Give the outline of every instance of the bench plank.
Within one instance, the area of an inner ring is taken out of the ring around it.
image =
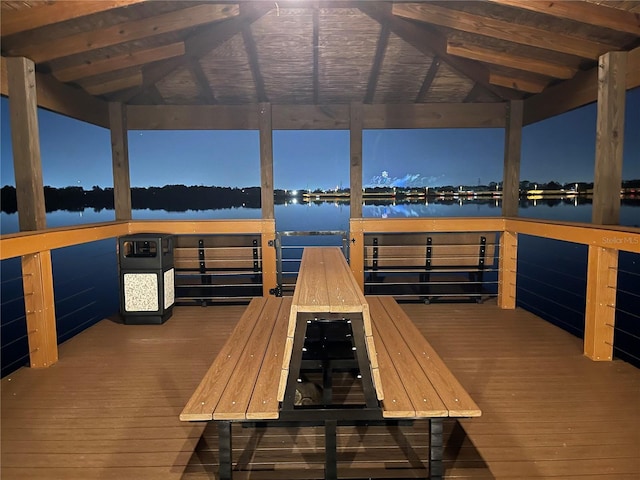
[[[255,319],[259,317],[268,299],[259,297],[252,300],[235,327],[231,335],[232,338],[237,339],[239,343],[227,341],[224,345],[209,369],[196,389],[180,415],[180,419],[184,421],[213,420],[213,412],[226,386],[226,382],[219,381],[220,378],[230,378],[237,365],[243,350],[244,344],[251,334],[257,323]]]
[[[379,357],[380,373],[386,397],[383,403],[383,417],[447,417],[449,412],[422,367],[420,358],[416,358],[416,353],[411,349],[406,337],[406,333],[398,328],[381,297],[368,297],[374,325],[374,337]],[[407,410],[406,399],[412,407],[411,411]]]
[[[280,299],[273,297],[267,297],[263,307],[258,316],[253,317],[255,327],[245,343],[236,368],[229,378],[226,388],[214,410],[213,415],[213,420],[240,420],[245,419],[254,390],[254,386],[260,379],[261,370],[270,341],[273,335],[275,325],[279,315],[281,303]],[[232,342],[240,349],[242,340],[234,336],[227,341]],[[272,411],[277,419],[277,404]],[[272,382],[275,377],[271,377]]]
[[[405,340],[408,348],[417,355],[425,374],[437,392],[449,413],[449,417],[474,417],[481,416],[481,410],[451,372],[437,353],[393,298],[394,297],[367,297],[370,303],[376,298],[384,307],[389,316],[393,321],[397,329]]]
[[[279,307],[270,341],[258,377],[246,415],[246,419],[277,419],[279,406],[278,397],[278,380],[281,374],[282,360],[285,353],[285,344],[288,321],[292,298],[285,297],[273,300],[279,301]]]

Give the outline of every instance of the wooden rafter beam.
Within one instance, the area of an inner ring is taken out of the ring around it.
[[[493,84],[529,93],[541,93],[549,82],[537,79],[516,77],[499,73],[491,72],[490,75],[490,82]]]
[[[131,67],[138,66],[182,55],[186,52],[184,42],[179,42],[163,46],[131,52],[124,55],[117,56],[78,65],[54,71],[53,74],[57,79],[63,82],[69,82],[88,77],[98,75]]]
[[[524,102],[524,124],[528,125],[597,101],[598,89],[598,66],[586,71],[578,72],[574,78],[549,88],[539,94],[527,98]],[[640,87],[640,46],[627,53],[627,62],[626,89]]]
[[[434,57],[422,83],[421,87],[415,99],[415,103],[423,103],[426,96],[436,76],[442,61],[438,57]]]
[[[446,53],[446,39],[438,32],[425,25],[419,25],[392,14],[391,5],[375,2],[358,4],[360,10],[379,23],[388,25],[389,30],[422,53],[429,56],[437,55],[441,60],[456,71],[472,80],[501,98],[506,99],[515,99],[520,98],[515,92],[492,85],[489,81],[489,71],[485,66],[477,62],[459,58]]]
[[[474,85],[465,97],[463,101],[463,103],[471,103],[476,101],[476,99],[480,97],[483,92],[483,89],[476,84],[474,84]]]
[[[198,59],[191,58],[189,63],[189,67],[196,81],[196,85],[197,85],[200,96],[204,99],[207,104],[218,104],[208,79],[206,76]]]
[[[527,0],[487,0],[491,2],[529,11],[548,15],[559,18],[571,20],[600,27],[608,28],[616,31],[630,33],[640,37],[640,15],[635,13],[600,4],[595,4],[584,1],[579,2]]]
[[[373,102],[374,96],[387,47],[390,34],[389,28],[386,24],[382,24],[378,40],[371,70],[363,103],[368,104]]]
[[[260,68],[256,43],[251,30],[251,26],[248,22],[243,22],[241,30],[244,44],[250,68],[256,89],[257,99],[258,103],[268,102],[264,80]]]
[[[261,5],[244,8],[242,12],[237,16],[218,23],[215,28],[201,27],[185,40],[185,54],[179,57],[172,58],[148,67],[143,68],[143,83],[140,89],[127,92],[117,96],[117,100],[126,103],[130,101],[148,87],[155,84],[179,68],[188,68],[191,58],[199,59],[220,46],[237,34],[241,32],[243,23],[251,24],[271,10],[272,5]]]
[[[529,26],[464,12],[427,3],[414,3],[412,4],[394,4],[392,10],[395,16],[446,27],[479,35],[481,35],[530,46],[565,53],[593,60],[614,47],[584,38],[579,38]]]
[[[37,63],[45,62],[54,59],[94,50],[162,34],[220,21],[238,15],[239,9],[237,5],[203,4],[140,20],[123,23],[105,28],[68,36],[48,41],[43,43],[24,46],[8,46],[8,54],[12,56],[25,56]]]
[[[15,10],[3,10],[0,20],[0,32],[3,37],[41,27],[69,20],[96,13],[140,3],[145,0],[112,0],[92,1],[82,0],[80,1],[39,2],[37,6]]]
[[[578,69],[571,67],[533,58],[513,54],[503,51],[485,48],[479,46],[449,41],[447,44],[447,53],[461,57],[482,62],[535,73],[555,78],[564,79],[568,79],[573,77]]]
[[[133,74],[98,83],[91,83],[83,85],[83,88],[92,95],[102,95],[118,91],[140,86],[143,80],[141,70]]]

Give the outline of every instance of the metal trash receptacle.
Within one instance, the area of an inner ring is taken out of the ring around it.
[[[118,238],[118,250],[120,273],[120,308],[125,324],[161,324],[171,317],[175,298],[173,240],[173,236],[162,234],[137,234]]]

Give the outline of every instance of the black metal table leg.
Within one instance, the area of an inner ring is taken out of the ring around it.
[[[217,425],[219,440],[219,460],[220,464],[219,469],[219,476],[220,480],[232,480],[232,435],[231,430],[232,426],[230,421],[218,421]]]
[[[429,478],[432,480],[442,480],[444,474],[443,463],[443,418],[432,418],[429,420],[430,428],[430,445]]]
[[[337,442],[336,438],[337,428],[337,420],[325,420],[325,480],[337,480]]]

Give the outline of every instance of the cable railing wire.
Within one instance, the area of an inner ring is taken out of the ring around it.
[[[558,306],[566,310],[580,315],[584,314],[583,312],[567,306],[561,303],[543,296],[533,291],[526,289],[522,287],[519,287],[519,290],[528,293],[534,297],[542,299],[548,302]],[[535,306],[536,310],[547,312],[541,308]]]
[[[526,279],[538,284],[540,284],[551,288],[555,290],[561,291],[572,295],[580,299],[586,299],[585,295],[580,293],[569,290],[551,283],[540,280],[537,278],[533,277],[520,273],[519,272],[518,276],[524,279]],[[526,291],[522,286],[517,287]]]
[[[542,270],[564,276],[570,278],[574,280],[584,281],[584,277],[577,275],[572,274],[565,271],[559,270],[554,269],[547,266],[542,266],[539,264],[518,259],[519,264],[533,267],[538,270]]]
[[[528,310],[532,312],[542,312],[550,318],[556,322],[563,325],[572,331],[582,336],[583,332],[579,328],[574,325],[563,320],[556,316],[551,314],[544,310],[533,306],[521,300],[517,301]]]

